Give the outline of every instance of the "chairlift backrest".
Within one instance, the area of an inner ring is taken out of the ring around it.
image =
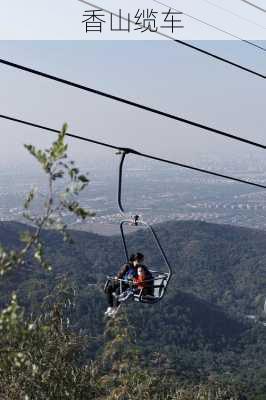
[[[163,298],[166,292],[166,289],[170,278],[170,274],[168,273],[160,273],[158,274],[153,279],[153,294],[145,294],[145,290],[142,290],[141,292],[134,295],[134,300],[139,302],[151,304],[157,303],[159,301]]]

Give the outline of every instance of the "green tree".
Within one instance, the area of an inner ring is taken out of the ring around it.
[[[44,307],[37,320],[28,320],[19,305],[16,294],[13,294],[10,304],[0,311],[0,398],[4,400],[52,399],[61,399],[66,398],[77,399],[85,398],[85,394],[91,387],[91,371],[89,367],[78,367],[78,362],[86,343],[86,338],[73,333],[68,329],[69,321],[65,311],[73,304],[73,289],[63,280],[57,285],[52,293],[44,299]],[[51,263],[47,261],[41,233],[46,229],[53,229],[62,233],[63,239],[71,241],[62,214],[66,212],[84,220],[93,214],[81,207],[77,199],[79,194],[86,188],[89,182],[86,174],[81,174],[73,161],[68,161],[65,140],[67,126],[64,125],[56,140],[48,150],[40,150],[31,145],[25,145],[26,149],[33,155],[47,176],[48,188],[46,197],[43,203],[43,209],[36,215],[31,210],[31,206],[37,195],[37,189],[33,189],[28,195],[24,205],[25,209],[24,215],[30,225],[30,229],[21,236],[22,249],[16,250],[7,250],[1,247],[0,254],[0,270],[2,279],[12,271],[27,263],[33,265],[37,262],[49,272],[52,268]],[[63,190],[58,190],[56,184],[59,179],[64,181]]]

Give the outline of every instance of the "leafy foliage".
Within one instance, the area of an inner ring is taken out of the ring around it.
[[[47,196],[44,202],[44,210],[42,215],[33,215],[30,211],[31,205],[37,194],[36,187],[29,192],[24,204],[25,211],[24,216],[35,228],[34,232],[26,231],[21,234],[21,241],[25,244],[21,250],[16,252],[12,250],[8,252],[3,248],[0,248],[0,274],[2,275],[10,270],[14,267],[25,263],[25,257],[31,251],[33,251],[33,258],[44,268],[51,271],[51,265],[46,261],[44,253],[44,247],[40,237],[42,229],[55,229],[63,234],[66,241],[69,237],[66,230],[67,226],[63,223],[62,214],[65,210],[81,218],[85,219],[93,214],[81,207],[74,197],[79,195],[80,192],[85,189],[89,181],[85,175],[79,173],[79,169],[75,165],[73,161],[67,162],[67,145],[64,141],[68,125],[64,124],[62,130],[59,134],[57,139],[50,148],[44,151],[37,149],[32,145],[24,145],[30,154],[35,157],[47,176],[48,184]],[[66,172],[69,180],[66,184],[65,190],[59,194],[55,193],[55,184],[57,180],[64,177]]]

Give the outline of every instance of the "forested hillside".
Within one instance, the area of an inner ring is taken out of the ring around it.
[[[244,317],[248,314],[260,313],[265,296],[266,280],[266,233],[254,230],[223,225],[208,224],[203,222],[169,222],[155,226],[156,230],[174,270],[174,275],[170,290],[179,289],[183,290],[222,307],[225,313]],[[124,256],[120,236],[104,237],[90,233],[72,231],[71,235],[74,240],[74,244],[63,244],[60,235],[52,232],[45,232],[44,237],[47,244],[47,253],[54,263],[56,273],[71,273],[80,284],[85,286],[90,283],[103,284],[106,275],[116,271],[124,261]],[[146,264],[152,268],[164,268],[162,260],[148,232],[141,230],[128,236],[129,250],[143,252],[146,257]],[[19,236],[26,228],[21,224],[3,222],[0,226],[0,241],[5,246],[19,246]]]
[[[137,344],[141,350],[142,357],[140,363],[157,371],[163,370],[183,382],[196,383],[207,380],[212,376],[218,376],[221,381],[243,385],[250,398],[265,398],[266,390],[266,328],[263,324],[263,303],[266,293],[266,234],[260,231],[198,222],[177,222],[173,221],[155,226],[156,231],[174,268],[174,275],[166,297],[161,303],[154,305],[129,304],[123,307],[122,313],[126,312],[129,325],[134,327]],[[59,234],[52,231],[44,231],[43,236],[46,246],[46,254],[53,264],[53,272],[46,272],[33,264],[23,266],[0,282],[2,307],[8,301],[11,292],[16,290],[21,305],[26,307],[28,315],[38,315],[41,304],[48,303],[53,296],[55,286],[63,282],[70,285],[75,293],[75,305],[69,314],[71,327],[76,331],[91,338],[83,353],[83,361],[99,357],[103,351],[105,341],[103,334],[106,329],[106,320],[103,315],[106,306],[103,290],[106,275],[116,271],[124,261],[120,236],[104,237],[89,233],[74,231],[70,232],[75,243],[63,243]],[[131,252],[141,251],[146,255],[146,265],[163,269],[163,264],[148,232],[141,230],[128,236],[129,247]],[[27,228],[23,225],[10,222],[0,224],[0,242],[7,247],[20,246],[19,235]],[[257,323],[247,318],[248,314],[256,315]]]

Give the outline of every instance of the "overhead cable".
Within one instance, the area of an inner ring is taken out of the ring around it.
[[[217,60],[247,72],[258,77],[265,79],[266,75],[263,74],[251,69],[241,65],[232,61],[222,57],[203,49],[184,41],[176,39],[173,37],[169,35],[165,34],[160,31],[157,30],[157,31],[153,33],[169,39],[179,44],[187,47]],[[80,2],[91,6],[95,8],[100,8],[101,10],[114,15],[117,17],[123,19],[121,20],[129,21],[130,23],[135,25],[135,22],[118,14],[107,9],[102,7],[98,7],[98,6],[86,0],[77,0]],[[137,25],[141,27],[141,24]]]
[[[216,26],[212,24],[202,20],[196,17],[182,11],[182,14],[188,17],[214,29],[241,41],[256,48],[260,50],[266,51],[266,49],[263,47],[255,43],[245,39],[241,38],[241,37],[231,33],[232,32],[227,31]],[[156,3],[167,7],[172,9],[176,11],[181,11],[169,5],[157,0],[152,0]]]
[[[261,11],[265,13],[266,13],[266,9],[263,8],[258,6],[258,5],[255,4],[249,1],[245,0],[239,0]]]
[[[218,173],[204,169],[185,164],[170,160],[159,157],[146,153],[141,152],[134,149],[128,148],[123,147],[99,141],[70,133],[66,133],[66,136],[76,139],[91,143],[116,150],[123,151],[128,154],[131,154],[149,159],[176,166],[186,169],[191,170],[213,176],[249,185],[255,187],[266,189],[266,186],[261,184],[246,180]],[[59,130],[42,125],[5,115],[0,114],[0,118],[14,122],[33,127],[58,134],[61,131]]]
[[[188,125],[193,126],[224,137],[258,147],[265,149],[265,145],[255,142],[221,130],[216,128],[210,127],[206,125],[190,120],[181,117],[173,114],[156,109],[130,100],[98,90],[89,87],[84,85],[80,84],[52,75],[43,72],[11,62],[6,60],[0,59],[0,63],[35,75],[39,76],[73,87],[107,98],[124,104],[156,114],[170,119],[175,120]]]
[[[212,1],[208,0],[201,0],[204,1],[206,3],[213,5],[212,6],[222,10],[232,15],[236,16],[236,17],[245,21],[249,23],[257,26],[263,29],[266,29],[266,26],[263,26],[257,23],[256,22],[246,18],[234,12],[229,9],[224,7],[217,4]]]

